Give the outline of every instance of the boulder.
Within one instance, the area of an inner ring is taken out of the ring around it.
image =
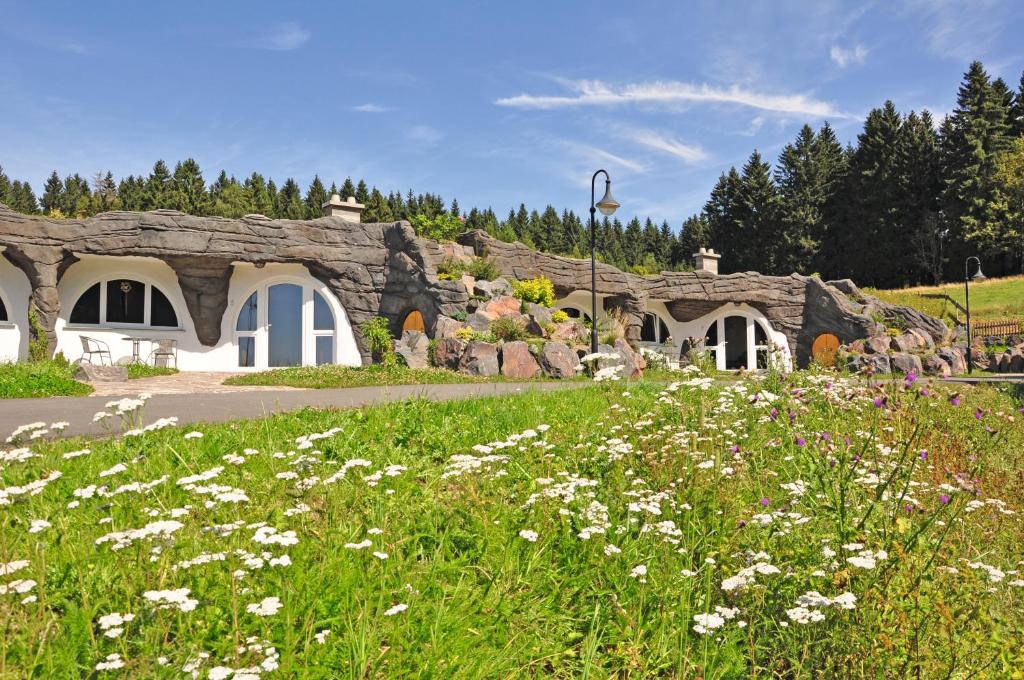
[[[646,360],[629,345],[625,340],[620,338],[615,341],[613,351],[621,357],[623,369],[621,375],[625,378],[641,377],[646,366]]]
[[[907,374],[914,373],[916,376],[922,374],[923,368],[921,360],[917,355],[906,353],[895,353],[890,356],[890,363],[892,371],[898,373]]]
[[[471,295],[475,289],[476,279],[472,276],[468,274],[463,273],[460,280],[466,289]]]
[[[546,342],[540,352],[540,363],[545,373],[552,377],[561,379],[576,376],[582,367],[577,354],[565,344],[558,342]]]
[[[930,355],[923,360],[923,368],[926,375],[948,377],[953,374],[950,366],[947,362],[937,355]]]
[[[934,347],[934,340],[930,334],[922,330],[914,328],[910,328],[905,334],[911,336],[917,340],[916,348],[930,348]]]
[[[570,319],[571,320],[555,324],[549,336],[552,340],[572,343],[581,342],[587,339],[588,335],[588,331],[578,320]]]
[[[531,354],[529,345],[522,341],[505,342],[501,348],[501,374],[508,377],[528,379],[537,376],[540,372],[541,368],[535,357]]]
[[[851,355],[847,361],[847,370],[854,372],[870,371],[874,374],[887,374],[891,372],[891,365],[889,356],[885,354],[875,354],[871,355]]]
[[[1024,347],[1015,347],[1003,353],[999,363],[999,372],[1006,373],[1024,373]]]
[[[466,325],[453,318],[445,316],[439,316],[436,321],[434,331],[434,338],[438,339],[455,337],[455,333]]]
[[[508,296],[501,296],[495,298],[484,304],[481,312],[493,320],[501,317],[521,314],[521,301],[514,297]]]
[[[886,336],[876,336],[865,339],[864,343],[864,351],[868,354],[885,354],[890,348],[891,337]]]
[[[459,364],[459,371],[467,375],[482,376],[493,376],[499,374],[498,348],[496,344],[474,340],[469,342]]]
[[[429,339],[425,333],[413,330],[406,330],[395,344],[395,352],[404,358],[407,366],[416,369],[426,368],[429,366],[428,355]]]
[[[467,315],[466,324],[469,326],[475,331],[483,333],[488,332],[492,318],[481,311],[477,311]]]
[[[526,313],[533,317],[539,324],[543,324],[552,323],[552,315],[554,310],[552,308],[543,306],[535,303],[527,303],[526,308]]]
[[[487,281],[479,280],[475,282],[474,287],[472,291],[474,295],[488,299],[503,296],[512,296],[513,290],[507,279],[502,278],[498,278],[493,281]]]
[[[75,374],[75,379],[84,382],[124,382],[128,380],[127,367],[120,365],[112,366],[108,366],[86,363],[80,363],[77,368]]]
[[[434,361],[436,366],[452,370],[459,370],[461,359],[467,346],[467,342],[454,337],[449,337],[443,339],[437,340],[434,352]]]
[[[901,334],[890,339],[890,349],[896,352],[904,353],[911,352],[917,349],[924,347],[924,342],[919,336],[909,332]]]
[[[946,347],[939,350],[936,354],[947,364],[954,375],[959,375],[965,373],[967,368],[964,350],[959,347]]]

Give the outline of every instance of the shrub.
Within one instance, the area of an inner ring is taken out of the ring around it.
[[[477,257],[466,265],[464,271],[478,280],[492,281],[500,276],[501,273],[493,261],[486,257]]]
[[[525,302],[532,302],[546,307],[550,307],[554,304],[555,298],[553,283],[543,275],[536,278],[519,281],[514,281],[512,284],[515,297]]]
[[[460,278],[464,270],[464,265],[451,257],[446,257],[437,267],[438,278],[441,280],[455,280]]]
[[[461,218],[446,212],[432,217],[420,214],[412,217],[410,221],[417,235],[440,242],[450,242],[465,231],[465,226]]]
[[[393,340],[389,326],[389,320],[385,317],[378,316],[364,323],[359,329],[369,348],[374,357],[386,364],[389,363],[388,356],[393,354]]]
[[[467,318],[468,314],[465,310],[458,310],[452,314],[451,318],[461,322],[465,322]]]
[[[48,342],[45,331],[39,319],[35,309],[30,309],[28,315],[30,329],[29,352],[29,360],[32,362],[40,362],[49,359],[49,351]]]
[[[490,325],[490,332],[496,339],[507,342],[520,340],[524,340],[529,337],[524,325],[518,320],[511,317],[502,317],[493,321]]]
[[[568,315],[564,310],[557,310],[552,313],[551,320],[554,323],[562,323],[568,321],[570,317]]]
[[[460,328],[455,332],[455,336],[459,339],[465,341],[469,341],[475,338],[476,333],[472,327],[468,326]]]

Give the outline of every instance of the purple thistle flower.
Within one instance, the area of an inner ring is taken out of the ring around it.
[[[922,461],[927,459],[927,451],[923,450],[919,452],[919,457]]]
[[[914,384],[917,380],[917,376],[915,372],[912,371],[905,376],[905,383],[908,387]]]
[[[887,396],[882,397],[875,397],[874,402],[875,407],[880,408],[884,407],[887,403]]]
[[[954,393],[949,400],[950,405],[955,406],[959,406],[961,402],[961,398],[959,393]]]
[[[771,421],[776,421],[778,417],[779,413],[778,409],[774,407],[770,410],[769,416]]]
[[[798,436],[795,441],[796,445],[801,447],[806,446],[806,440],[802,437]]]
[[[922,397],[926,397],[930,396],[930,393],[928,389],[924,387],[920,389],[920,394]]]
[[[940,494],[940,501],[943,505],[947,505],[950,501],[950,497],[946,494],[942,494],[941,496]]]
[[[830,433],[826,432],[822,432],[824,433],[821,433],[821,439],[826,442],[831,441],[831,437]]]
[[[770,506],[770,499],[766,497],[763,497],[760,502],[761,506],[766,507]]]
[[[983,418],[984,414],[984,413],[980,408],[976,408],[976,410],[974,414],[974,416],[977,420],[981,420]]]

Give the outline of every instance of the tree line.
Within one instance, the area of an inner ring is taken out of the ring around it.
[[[754,270],[769,274],[816,273],[826,278],[851,278],[863,285],[893,287],[960,278],[965,256],[979,254],[989,275],[1024,273],[1024,74],[1015,93],[1001,78],[991,79],[980,62],[972,63],[959,87],[956,109],[937,126],[929,111],[900,113],[891,101],[869,112],[855,144],[843,147],[828,122],[816,131],[806,124],[780,154],[774,168],[755,150],[741,169],[732,168],[720,176],[701,212],[686,219],[678,231],[666,221],[602,219],[596,230],[600,259],[640,274],[691,268],[693,252],[706,245],[722,253],[721,272]],[[173,168],[159,160],[147,176],[129,176],[116,182],[111,172],[97,173],[89,181],[77,173],[63,178],[52,172],[38,198],[28,182],[9,179],[0,167],[0,201],[16,211],[62,217],[86,217],[110,210],[176,209],[190,214],[238,217],[254,213],[273,218],[310,219],[321,216],[321,206],[334,192],[364,204],[363,222],[411,221],[417,226],[458,221],[468,229],[481,229],[504,241],[519,241],[546,252],[581,257],[589,252],[587,217],[547,205],[542,212],[522,204],[501,220],[491,208],[463,210],[454,198],[449,204],[437,194],[380,190],[349,178],[328,188],[317,175],[305,191],[290,177],[280,187],[256,171],[241,181],[223,172],[208,186],[196,160],[186,159]],[[428,233],[451,232],[446,226]]]

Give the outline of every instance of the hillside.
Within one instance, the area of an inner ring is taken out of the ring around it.
[[[1024,276],[986,279],[980,282],[972,282],[970,291],[972,319],[979,321],[1011,319],[1024,319]],[[946,295],[960,305],[964,304],[964,284],[960,282],[938,285],[886,290],[869,288],[863,290],[889,303],[911,306],[921,311],[942,319],[950,324],[964,321],[964,313],[946,299],[938,296]]]

